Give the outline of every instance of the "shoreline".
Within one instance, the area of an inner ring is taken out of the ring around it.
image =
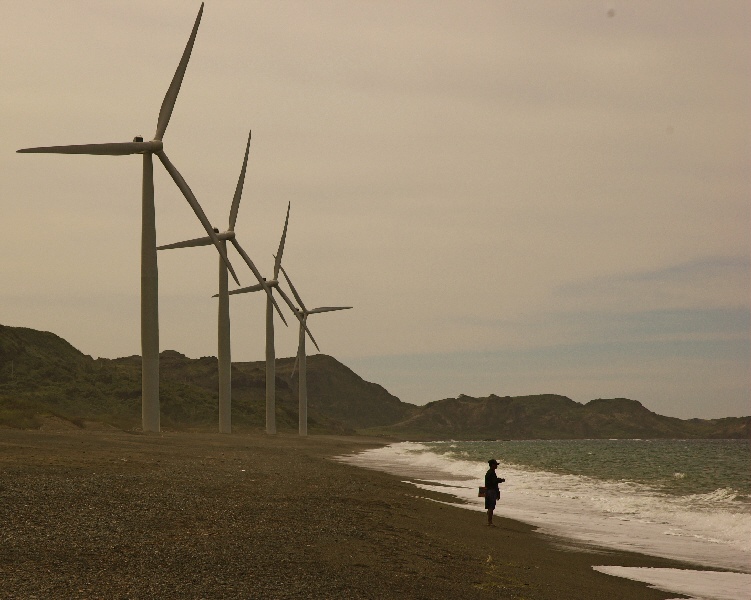
[[[751,523],[751,516],[742,496],[743,482],[731,489],[721,478],[705,489],[682,489],[672,495],[645,482],[631,479],[640,475],[640,460],[620,465],[619,480],[609,479],[606,472],[601,480],[592,469],[585,475],[523,466],[524,457],[533,459],[540,451],[555,454],[561,450],[556,443],[546,442],[541,445],[531,441],[522,445],[530,447],[521,453],[508,443],[484,444],[478,455],[478,443],[397,443],[356,454],[343,460],[360,467],[379,470],[407,479],[416,478],[416,488],[449,492],[459,505],[474,510],[483,510],[481,498],[477,498],[477,488],[487,467],[480,458],[486,454],[508,458],[499,470],[511,481],[503,486],[500,512],[505,516],[537,527],[539,532],[577,540],[584,544],[666,558],[696,565],[703,569],[744,573],[751,579],[751,556],[747,548]],[[576,452],[566,456],[575,466],[578,456],[596,453],[608,458],[612,452],[576,444]],[[682,466],[696,473],[696,465],[686,460]],[[747,460],[735,461],[736,470],[745,468]],[[711,450],[700,445],[698,454]],[[644,449],[633,454],[644,456]],[[673,449],[662,447],[667,454]],[[680,452],[683,444],[676,444]]]
[[[331,460],[335,456],[388,444],[390,440],[352,436],[299,436],[292,434],[236,433],[231,435],[172,432],[148,435],[111,431],[25,431],[2,429],[0,433],[0,574],[5,598],[86,598],[109,597],[146,598],[486,598],[489,591],[497,598],[558,599],[607,598],[629,600],[676,598],[677,594],[650,589],[646,584],[594,571],[592,566],[698,568],[686,563],[639,554],[595,548],[536,532],[534,527],[496,515],[498,528],[487,528],[484,514],[430,500],[455,502],[454,496],[418,489],[398,477]]]

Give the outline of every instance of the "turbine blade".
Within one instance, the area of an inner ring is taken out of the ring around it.
[[[261,286],[268,292],[271,292],[264,280],[260,273],[253,262],[244,250],[240,245],[236,238],[233,238],[231,241],[234,246],[238,252],[242,257],[253,273]]]
[[[191,247],[204,246],[212,244],[211,238],[207,237],[201,237],[203,238],[198,238],[170,244],[159,246],[158,245],[157,250],[161,250],[181,248]]]
[[[295,298],[299,304],[301,309],[304,311],[306,311],[304,304],[283,267],[282,268],[280,264],[280,269],[286,280]]]
[[[298,350],[295,356],[295,361],[289,379],[291,382],[293,378],[298,366],[299,357],[300,349],[298,344]]]
[[[308,336],[315,346],[320,353],[320,349],[317,343],[309,329],[304,319],[303,321],[303,325]]]
[[[249,150],[249,146],[251,139],[251,132],[249,132],[244,159],[233,200],[233,201],[229,218],[229,230],[234,232],[235,224],[237,219],[243,188],[247,165]]]
[[[328,312],[333,311],[344,310],[354,308],[352,307],[320,307],[309,311],[308,310],[308,314],[312,314]]]
[[[190,57],[203,11],[204,5],[202,2],[189,39],[173,78],[164,98],[159,114],[156,132],[154,138],[161,141],[168,125],[183,79]]]
[[[203,225],[210,238],[212,243],[214,244],[236,283],[240,285],[238,278],[228,258],[225,250],[193,193],[184,179],[171,162],[163,151],[158,151],[157,155],[164,166],[184,196]]]
[[[281,287],[277,286],[277,290],[279,294],[280,294],[294,314],[299,318],[299,312],[298,307],[295,306],[287,295]]]
[[[18,153],[44,153],[67,154],[108,155],[128,155],[146,152],[156,152],[162,149],[161,143],[150,142],[133,142],[111,143],[90,144],[40,147],[28,148],[17,150]]]
[[[232,238],[232,243],[256,277],[262,287],[266,292],[271,301],[285,325],[287,325],[286,320],[274,298],[271,289],[265,281],[256,267],[250,258],[240,245],[236,238]]]
[[[290,204],[288,201],[288,207],[283,230],[277,254],[275,256],[274,274],[274,278],[277,279],[279,274],[286,236],[287,232],[290,209]]]
[[[264,286],[260,284],[255,284],[257,285],[249,286],[229,291],[227,295],[232,295],[253,292],[264,290]]]

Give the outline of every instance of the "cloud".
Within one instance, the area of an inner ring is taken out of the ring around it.
[[[447,328],[454,337],[456,351],[378,355],[354,358],[351,362],[405,400],[419,404],[451,395],[521,395],[535,393],[561,393],[583,402],[598,397],[624,396],[639,400],[655,412],[685,418],[710,418],[751,415],[751,312],[749,308],[749,260],[744,257],[717,257],[638,272],[610,275],[564,284],[552,290],[547,303],[521,314],[501,318],[464,316],[453,319]]]
[[[311,323],[323,351],[358,362],[392,356],[393,378],[413,376],[405,398],[434,399],[455,387],[440,374],[457,372],[445,365],[441,372],[420,367],[429,357],[488,351],[491,368],[516,364],[519,391],[535,390],[566,348],[591,348],[593,358],[580,363],[587,382],[607,380],[613,367],[593,360],[601,343],[630,354],[622,384],[687,379],[699,372],[718,390],[748,374],[748,364],[730,376],[709,374],[720,348],[731,349],[748,325],[742,313],[748,309],[751,127],[748,42],[751,7],[746,3],[630,2],[616,6],[613,18],[596,2],[377,2],[223,2],[208,5],[165,143],[213,223],[224,228],[249,128],[253,129],[250,164],[237,229],[241,242],[265,273],[270,266],[288,201],[293,203],[285,262],[310,304],[354,304],[355,310]],[[181,2],[136,0],[127,4],[36,1],[7,4],[0,27],[0,127],[6,150],[0,153],[0,198],[6,230],[0,242],[2,322],[54,330],[88,353],[114,357],[138,349],[140,163],[134,158],[16,155],[14,149],[33,145],[124,140],[152,133],[160,104],[196,14]],[[160,256],[161,345],[195,356],[215,354],[215,256],[206,249]],[[155,185],[158,243],[203,235],[190,209],[157,164]],[[262,357],[263,301],[246,298],[233,303],[233,355],[241,361]],[[295,352],[295,333],[279,329],[279,356]],[[579,390],[574,366],[549,386]],[[676,347],[704,349],[691,369]],[[445,390],[418,391],[428,377],[447,383]],[[627,394],[585,385],[581,394]],[[654,363],[640,360],[641,349],[654,348]],[[707,397],[684,386],[687,399]]]
[[[553,292],[554,297],[560,301],[563,308],[579,307],[583,301],[594,309],[620,311],[681,309],[740,308],[749,309],[751,282],[751,263],[747,256],[709,258],[667,266],[662,268],[623,274],[613,273],[583,281],[570,282],[559,286]]]
[[[403,400],[418,404],[463,393],[474,396],[553,393],[566,395],[581,403],[597,398],[626,397],[640,401],[649,409],[660,414],[682,418],[719,418],[729,416],[747,416],[751,413],[749,373],[751,346],[747,335],[725,339],[653,340],[625,342],[621,340],[530,347],[491,351],[398,355],[349,359],[347,363],[366,379],[380,383]]]

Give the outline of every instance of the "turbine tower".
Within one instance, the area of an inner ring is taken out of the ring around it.
[[[231,433],[231,357],[230,324],[228,289],[228,270],[222,259],[219,260],[219,286],[218,329],[219,408],[219,433]],[[237,241],[234,231],[239,209],[247,166],[251,136],[249,132],[243,163],[230,210],[228,230],[221,233],[215,232],[226,252],[226,242],[230,241],[241,255],[259,281],[258,289],[266,290],[269,307],[275,307],[286,326],[286,321],[271,294],[270,286],[266,284],[253,262]],[[213,241],[209,236],[160,246],[156,250],[203,246],[210,245]]]
[[[272,295],[268,293],[266,305],[266,434],[276,434],[275,381],[275,356],[273,310],[272,305],[273,299]],[[290,207],[288,202],[286,218],[278,250],[275,258],[273,279],[264,281],[269,288],[278,287],[278,279],[287,231]],[[259,291],[264,288],[260,285],[254,285],[248,287],[237,289],[229,292],[230,295]],[[285,298],[294,312],[296,308]]]
[[[299,305],[299,309],[295,307],[282,289],[278,288],[281,295],[292,309],[300,324],[297,360],[299,372],[298,378],[299,398],[299,435],[307,436],[307,397],[306,364],[305,337],[306,332],[318,350],[320,349],[307,326],[307,317],[312,314],[341,310],[351,309],[353,307],[321,307],[309,310],[305,306],[285,270],[280,266],[281,271]]]
[[[106,155],[114,156],[138,154],[143,155],[142,196],[141,274],[141,335],[142,357],[142,427],[145,432],[156,432],[160,431],[159,374],[158,285],[153,172],[153,155],[156,154],[192,208],[236,281],[237,277],[227,257],[226,252],[200,205],[185,180],[165,154],[162,141],[174,107],[190,57],[203,11],[202,2],[190,36],[176,71],[162,103],[153,140],[144,142],[142,137],[138,136],[131,142],[107,143],[27,148],[17,151],[21,153],[40,153]]]

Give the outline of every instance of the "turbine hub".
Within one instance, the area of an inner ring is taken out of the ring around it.
[[[152,140],[145,142],[144,141],[142,136],[136,136],[133,140],[134,143],[144,144],[143,150],[137,152],[138,154],[151,153],[157,153],[161,151],[163,147],[162,140]]]

